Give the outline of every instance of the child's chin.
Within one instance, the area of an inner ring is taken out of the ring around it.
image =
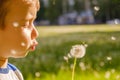
[[[11,56],[14,58],[22,58],[26,57],[29,51],[15,55]]]

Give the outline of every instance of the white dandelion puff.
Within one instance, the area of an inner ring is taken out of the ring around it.
[[[73,57],[74,57],[74,64],[71,65],[72,71],[72,80],[74,80],[74,79],[75,75],[74,77],[75,73],[75,69],[77,61],[77,58],[81,58],[84,57],[86,50],[86,46],[82,45],[76,45],[72,46],[72,47],[68,56]],[[83,70],[87,69],[86,68],[84,64],[82,63],[80,64],[79,64],[82,69]]]
[[[73,48],[70,50],[70,52],[71,56],[77,58],[82,58],[85,54],[86,50],[85,46],[81,45],[76,45],[71,47]]]

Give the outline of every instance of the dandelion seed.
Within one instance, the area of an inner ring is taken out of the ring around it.
[[[120,75],[117,75],[116,78],[116,80],[119,80],[120,79]]]
[[[100,78],[100,76],[97,71],[94,71],[94,74],[96,78]]]
[[[35,75],[36,77],[40,77],[40,72],[36,72]]]
[[[68,58],[72,58],[72,57],[69,53],[68,56],[67,54]]]
[[[15,27],[18,27],[19,25],[19,23],[17,22],[13,22],[13,26]]]
[[[25,33],[26,31],[26,35],[29,36],[30,36],[30,32],[31,33],[29,29],[25,28],[24,31]]]
[[[77,58],[82,58],[85,54],[85,50],[86,52],[85,46],[81,45],[76,45],[71,47],[73,48],[70,50],[70,52],[71,56]]]
[[[105,78],[108,79],[109,79],[111,74],[108,70],[105,74]]]
[[[108,61],[112,60],[112,57],[108,56],[107,59]]]
[[[12,55],[13,54],[14,54],[18,53],[14,50],[11,50]]]
[[[88,47],[88,44],[84,44],[85,47]]]
[[[68,57],[64,56],[64,58],[63,56],[64,60],[68,62]]]
[[[25,43],[23,42],[22,41],[21,46],[25,46]]]
[[[111,39],[112,40],[116,40],[116,37],[112,36]]]
[[[79,65],[82,71],[85,71],[86,69],[85,64],[82,62],[80,62]]]
[[[104,66],[105,63],[104,62],[100,62],[100,66]]]
[[[70,67],[72,70],[74,66],[74,64],[71,64]]]
[[[112,69],[111,72],[114,73],[115,73],[115,69]]]
[[[99,11],[101,9],[97,6],[95,6],[94,9],[95,11]]]

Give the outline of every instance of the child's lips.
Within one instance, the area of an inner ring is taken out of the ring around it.
[[[35,50],[37,45],[38,45],[38,42],[35,40],[32,45],[31,44],[30,50],[33,51]]]
[[[32,51],[34,51],[36,47],[37,46],[31,46],[30,49]]]

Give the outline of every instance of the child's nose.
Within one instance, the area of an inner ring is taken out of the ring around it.
[[[31,39],[34,39],[38,37],[38,32],[36,28],[35,27],[34,25],[31,35]]]

